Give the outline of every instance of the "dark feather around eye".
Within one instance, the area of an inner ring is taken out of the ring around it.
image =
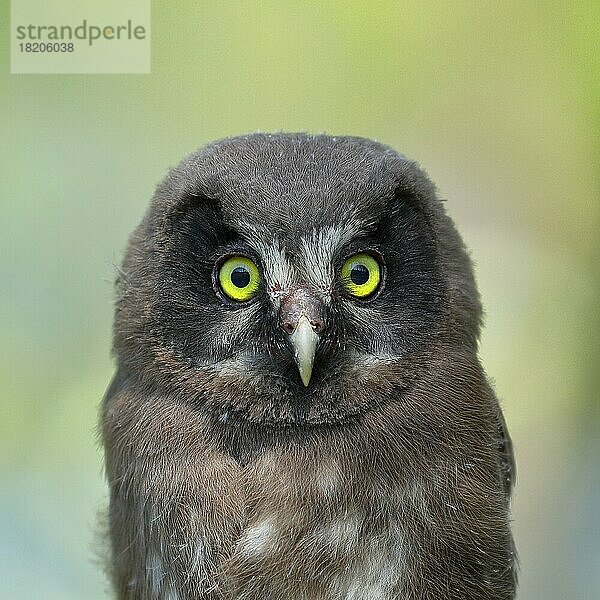
[[[182,240],[187,239],[201,243],[203,247],[216,247],[230,244],[240,236],[226,224],[223,217],[221,206],[218,200],[206,197],[192,196],[186,196],[167,217],[167,226],[171,229],[170,233],[178,237]]]

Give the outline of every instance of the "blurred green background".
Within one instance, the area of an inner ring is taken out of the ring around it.
[[[514,501],[515,530],[521,561],[521,600],[588,599],[600,597],[599,310],[599,179],[600,5],[596,2],[377,2],[367,9],[365,2],[201,2],[153,3],[151,75],[8,75],[8,2],[2,2],[0,193],[0,337],[1,451],[0,534],[0,598],[101,599],[108,595],[94,546],[97,513],[107,500],[95,430],[98,404],[111,375],[110,343],[113,277],[129,234],[139,220],[158,181],[185,154],[215,138],[251,131],[301,130],[373,137],[420,161],[437,184],[474,257],[487,317],[481,347],[482,359],[500,394],[516,448],[519,478]]]

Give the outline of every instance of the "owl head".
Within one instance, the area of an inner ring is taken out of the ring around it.
[[[349,420],[412,382],[426,366],[430,355],[454,344],[476,349],[481,311],[469,261],[461,241],[426,175],[416,164],[388,147],[364,138],[298,134],[255,134],[220,140],[187,157],[160,183],[145,217],[132,236],[119,278],[115,326],[115,348],[121,369],[150,387],[180,396],[184,402],[193,402],[221,422],[248,421],[273,425],[332,423]]]

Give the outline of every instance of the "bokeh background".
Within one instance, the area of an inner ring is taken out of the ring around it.
[[[500,395],[516,448],[519,478],[514,501],[514,525],[521,561],[521,600],[578,600],[600,598],[599,282],[599,179],[600,5],[596,2],[374,2],[191,2],[153,3],[151,75],[8,75],[8,2],[1,2],[0,101],[0,395],[0,598],[105,599],[108,593],[95,551],[96,514],[107,500],[96,433],[97,407],[111,375],[112,280],[129,234],[142,215],[157,182],[184,155],[214,138],[251,131],[296,130],[361,135],[378,139],[419,160],[434,179],[473,255],[487,316],[481,347],[482,360]]]

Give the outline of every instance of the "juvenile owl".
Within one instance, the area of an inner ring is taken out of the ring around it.
[[[111,573],[116,596],[121,599],[176,600],[508,600],[515,597],[515,553],[510,530],[509,502],[514,473],[511,444],[499,405],[476,355],[482,313],[469,259],[459,236],[424,172],[413,162],[384,145],[362,138],[299,134],[256,134],[216,141],[185,159],[159,186],[144,219],[133,234],[118,278],[114,338],[117,371],[102,403],[102,432],[110,494]]]

